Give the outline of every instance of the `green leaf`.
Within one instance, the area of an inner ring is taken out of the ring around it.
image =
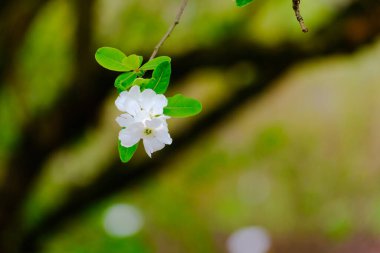
[[[95,56],[96,61],[103,67],[110,70],[123,72],[124,71],[128,71],[131,69],[129,69],[123,64],[123,60],[127,57],[124,53],[117,49],[109,47],[102,47],[97,50]]]
[[[236,2],[236,4],[238,7],[242,7],[252,2],[254,0],[235,0]]]
[[[120,140],[118,143],[118,147],[120,159],[123,163],[127,163],[133,156],[138,147],[138,143],[132,146],[127,148],[127,147],[122,146]]]
[[[151,80],[152,79],[137,78],[136,78],[131,86],[138,85],[138,86],[142,86],[148,84]]]
[[[171,58],[167,56],[161,56],[153,59],[144,64],[140,69],[143,70],[154,70],[159,65],[164,62],[171,62]]]
[[[123,59],[123,62],[122,62],[125,67],[129,69],[127,70],[136,70],[141,66],[143,59],[143,57],[142,56],[138,56],[134,54],[131,55]]]
[[[186,97],[181,94],[177,94],[177,95],[168,98],[168,104],[164,109],[164,113],[165,115],[177,118],[193,116],[201,112],[202,108],[202,105],[198,100]]]
[[[144,89],[153,89],[157,94],[161,94],[165,93],[170,82],[171,68],[170,62],[166,61],[161,63],[160,63],[157,67],[153,72],[152,78],[150,82],[142,87]]]
[[[134,72],[128,72],[122,74],[117,77],[114,83],[114,85],[117,89],[119,93],[126,90],[131,87],[132,87],[135,80],[136,80],[137,74]]]

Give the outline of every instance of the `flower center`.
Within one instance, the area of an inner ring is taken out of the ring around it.
[[[147,135],[147,136],[152,134],[153,130],[148,128],[147,127],[144,131],[144,134]]]

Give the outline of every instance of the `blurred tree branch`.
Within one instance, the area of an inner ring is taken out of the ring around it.
[[[21,210],[25,200],[42,168],[44,162],[61,140],[55,140],[54,135],[56,130],[60,129],[60,122],[62,119],[62,115],[57,115],[51,119],[53,125],[47,125],[54,128],[44,128],[45,124],[41,121],[43,116],[24,128],[22,141],[16,155],[11,157],[9,166],[5,174],[4,184],[0,186],[0,196],[1,200],[0,205],[0,252],[11,252],[15,250],[11,247],[17,247],[22,228],[22,221],[20,220]],[[92,58],[91,46],[92,38],[92,9],[94,0],[86,0],[84,1],[74,1],[78,19],[77,25],[76,48],[76,63],[78,72],[74,78],[77,83],[75,90],[83,95],[84,97],[91,84],[87,79],[93,71],[94,65]],[[47,1],[41,0],[36,2],[35,8],[39,8]],[[34,11],[29,11],[27,17],[30,18],[36,14],[37,10],[32,8]],[[75,104],[80,104],[82,100],[78,94]],[[70,115],[74,111],[67,111],[65,115]],[[46,133],[50,133],[47,138],[42,138]],[[10,23],[8,28],[12,29],[12,23]],[[30,21],[25,23],[25,26],[29,25]],[[18,34],[13,36],[21,36],[20,31]],[[56,145],[52,148],[52,142]],[[16,52],[11,50],[12,55]],[[23,32],[26,33],[26,26]],[[70,128],[70,124],[65,126]],[[76,98],[72,95],[71,99]],[[54,124],[59,124],[55,127]],[[13,55],[8,57],[15,57]]]
[[[12,75],[18,51],[22,44],[32,22],[40,11],[50,0],[30,0],[26,1],[18,0],[13,1],[3,0],[1,4],[0,14],[2,21],[0,24],[0,48],[5,49],[5,50],[0,51],[0,77],[3,79],[1,85],[12,79],[11,75]]]
[[[87,187],[72,190],[66,202],[49,215],[38,225],[26,234],[23,243],[24,249],[33,250],[34,246],[38,246],[39,240],[45,235],[50,234],[68,220],[79,214],[98,201],[123,189],[135,186],[164,168],[163,164],[167,163],[175,152],[179,152],[195,141],[205,132],[209,130],[225,118],[230,113],[242,106],[244,102],[258,96],[277,78],[295,63],[312,57],[334,53],[351,52],[364,45],[374,40],[380,31],[380,25],[372,25],[380,9],[379,2],[367,0],[353,3],[334,22],[335,26],[329,26],[316,35],[320,44],[315,48],[303,49],[295,45],[268,50],[248,43],[233,42],[234,47],[226,49],[223,44],[219,47],[193,51],[173,61],[176,76],[181,76],[185,73],[206,65],[223,67],[240,60],[248,60],[254,63],[258,68],[259,78],[249,86],[239,91],[235,94],[221,106],[195,123],[185,136],[177,137],[175,143],[159,154],[160,159],[148,160],[139,165],[131,163],[127,172],[123,169],[118,160],[109,168]],[[349,32],[353,20],[359,20],[372,28],[360,39],[352,40],[357,36]],[[335,36],[328,36],[333,32]]]
[[[36,227],[26,233],[23,243],[25,249],[37,245],[40,239],[51,232],[73,216],[83,211],[96,201],[126,187],[130,187],[155,173],[154,167],[158,168],[167,158],[185,147],[189,142],[188,136],[194,139],[226,116],[227,109],[236,108],[242,105],[242,101],[250,99],[257,95],[293,63],[303,59],[324,54],[342,52],[350,52],[371,41],[379,34],[380,28],[377,19],[380,8],[377,0],[354,1],[334,22],[334,26],[329,25],[314,38],[319,46],[315,48],[303,49],[298,46],[284,46],[278,49],[266,49],[247,43],[231,41],[234,47],[226,49],[223,43],[219,47],[196,50],[173,61],[174,68],[173,79],[179,79],[185,73],[203,66],[216,66],[223,67],[243,59],[253,62],[262,72],[257,84],[237,93],[226,103],[229,107],[223,106],[195,124],[191,134],[176,139],[175,145],[160,154],[162,159],[148,161],[143,164],[136,166],[122,176],[118,161],[86,189],[73,189],[72,193],[73,197],[48,216]],[[46,114],[28,123],[24,130],[23,138],[9,165],[4,186],[0,190],[0,196],[2,200],[0,207],[0,252],[11,252],[4,245],[17,246],[22,227],[19,219],[20,209],[44,163],[53,152],[82,134],[85,129],[96,121],[99,107],[111,88],[103,83],[112,83],[111,74],[101,70],[94,65],[90,44],[91,40],[90,1],[79,1],[77,5],[78,11],[84,20],[78,22],[77,63],[81,70],[81,74],[77,73],[72,85],[58,101],[56,105]],[[353,29],[358,23],[367,27],[366,32],[358,35]],[[84,10],[88,15],[83,15]]]

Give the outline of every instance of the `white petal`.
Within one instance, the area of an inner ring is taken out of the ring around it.
[[[160,120],[161,120],[161,121],[164,127],[165,125],[166,129],[168,126],[166,120],[169,119],[170,119],[170,117],[165,115],[161,115],[161,116],[155,118]]]
[[[126,147],[130,147],[137,143],[141,138],[142,136],[142,132],[144,128],[143,124],[141,123],[136,123],[134,124],[133,124],[129,127],[121,130],[119,133],[119,139],[121,142],[122,146]]]
[[[130,99],[126,101],[125,111],[132,115],[133,116],[137,115],[141,110],[140,106],[137,101],[133,99]]]
[[[123,112],[127,112],[132,115],[134,115],[138,113],[141,109],[137,99],[135,98],[133,94],[131,96],[131,92],[125,91],[123,91],[118,97],[115,101],[115,104],[118,109]]]
[[[128,93],[124,91],[125,92],[120,93],[120,94],[115,101],[115,104],[118,109],[119,110],[123,112],[126,112],[126,103],[125,103],[128,97]]]
[[[145,122],[146,120],[150,120],[150,115],[147,111],[143,110],[140,110],[139,112],[134,115],[134,118],[136,122]]]
[[[139,86],[135,85],[136,86],[132,86],[129,91],[129,97],[130,97],[135,100],[137,101],[140,100],[141,95],[140,88]]]
[[[163,108],[167,106],[168,102],[166,97],[164,95],[160,94],[155,96],[153,102],[153,106],[151,110],[154,116],[155,115],[163,114]]]
[[[169,133],[167,129],[163,128],[159,129],[159,130],[155,132],[155,136],[157,139],[158,140],[163,143],[169,145],[172,143],[172,138],[171,138]]]
[[[128,96],[129,92],[130,91],[122,91],[119,95],[120,97],[124,97]]]
[[[154,118],[150,120],[148,120],[145,122],[146,126],[152,129],[156,129],[161,127],[162,125],[163,127],[163,120],[158,118]]]
[[[155,138],[144,138],[143,141],[144,146],[145,150],[149,157],[151,157],[151,153],[155,152],[156,151],[161,150],[165,145],[165,144],[159,141]]]
[[[163,115],[159,115],[161,116],[156,117],[162,120],[166,120],[172,118],[169,116]]]
[[[119,139],[121,143],[122,146],[126,147],[130,147],[134,145],[140,140],[140,136],[138,134],[134,135],[134,134],[125,133],[125,130],[127,129],[122,129],[119,133]]]
[[[150,112],[153,106],[154,102],[154,100],[157,94],[151,89],[146,89],[141,93],[140,102],[141,108],[142,108],[147,111]]]
[[[148,156],[151,157],[151,153],[153,152],[150,146],[149,141],[146,141],[144,138],[143,140],[144,148]]]
[[[116,122],[122,127],[128,127],[133,124],[135,123],[135,121],[132,116],[131,116],[128,114],[124,114],[120,115],[120,116],[116,118]]]

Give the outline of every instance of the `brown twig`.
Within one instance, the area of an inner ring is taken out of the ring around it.
[[[299,9],[300,1],[301,0],[292,0],[293,4],[293,9],[295,13],[297,19],[300,25],[302,30],[304,33],[308,32],[308,28],[306,26],[302,17],[300,13],[300,7]]]
[[[158,51],[171,34],[174,29],[179,23],[181,17],[187,4],[188,0],[183,0],[179,9],[176,16],[174,23],[170,26],[168,30],[159,42],[155,47],[153,52],[149,60],[153,59],[156,55],[158,52]]]

